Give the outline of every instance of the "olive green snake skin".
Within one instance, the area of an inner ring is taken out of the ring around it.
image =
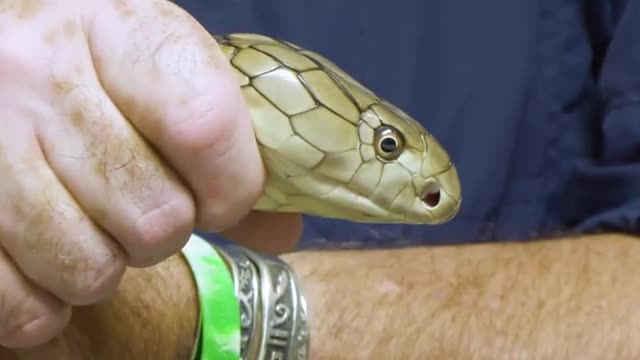
[[[451,220],[461,207],[461,189],[457,171],[446,151],[419,123],[398,108],[376,95],[321,55],[287,42],[256,34],[237,33],[214,37],[229,60],[240,85],[251,114],[255,134],[268,175],[265,191],[255,207],[256,211],[295,212],[356,222],[377,223],[438,224]]]

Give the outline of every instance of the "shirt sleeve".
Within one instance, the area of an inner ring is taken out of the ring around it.
[[[640,25],[640,1],[615,0],[607,3],[608,8],[598,11],[604,19],[600,22],[608,25],[609,30],[605,32],[608,39],[602,47],[602,56],[594,62],[599,64],[597,75],[598,87],[603,106],[602,121],[598,131],[600,147],[596,149],[596,160],[580,166],[576,171],[576,176],[580,178],[576,183],[577,188],[571,189],[589,200],[580,202],[581,206],[574,208],[581,221],[577,226],[580,232],[608,231],[640,234]]]

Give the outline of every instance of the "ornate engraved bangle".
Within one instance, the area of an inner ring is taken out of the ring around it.
[[[256,266],[260,276],[260,303],[262,311],[261,332],[258,359],[281,360],[303,360],[308,357],[309,345],[309,334],[307,322],[307,314],[306,301],[300,292],[297,280],[289,266],[277,257],[259,255],[247,249],[242,249]]]
[[[218,247],[219,252],[229,265],[234,277],[235,292],[239,301],[240,309],[241,341],[241,351],[240,355],[242,360],[250,360],[257,359],[259,348],[256,344],[255,337],[261,335],[256,331],[257,323],[261,316],[258,305],[259,301],[259,274],[254,264],[245,254],[241,247],[234,245],[229,245],[222,247]]]
[[[226,245],[222,246],[214,246],[225,262],[233,277],[235,296],[239,302],[241,335],[240,340],[240,360],[304,360],[308,359],[310,334],[307,319],[307,305],[294,272],[285,262],[278,258],[259,254],[238,245]]]

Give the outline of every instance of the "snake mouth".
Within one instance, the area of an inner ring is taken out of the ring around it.
[[[423,192],[422,201],[428,208],[433,208],[437,207],[440,203],[441,199],[441,191],[440,186],[437,181],[429,181]]]

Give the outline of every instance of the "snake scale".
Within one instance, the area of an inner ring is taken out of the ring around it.
[[[227,57],[242,90],[251,115],[255,135],[268,175],[265,191],[256,205],[255,210],[278,212],[297,212],[329,218],[369,223],[439,224],[451,220],[460,209],[461,189],[457,171],[448,154],[430,133],[409,115],[375,94],[320,54],[304,49],[289,42],[258,34],[234,33],[214,37]]]

